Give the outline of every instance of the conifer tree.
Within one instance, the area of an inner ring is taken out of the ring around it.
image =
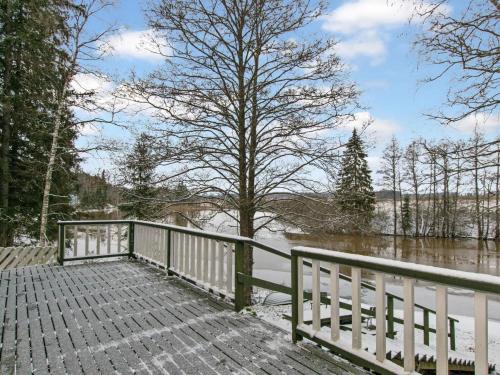
[[[127,216],[142,220],[154,218],[158,204],[154,202],[157,195],[157,190],[154,185],[156,164],[153,153],[152,146],[152,138],[145,133],[141,133],[137,138],[132,150],[126,157],[125,163],[121,171],[124,180],[128,186],[124,189],[123,196],[124,202],[120,208]]]
[[[347,144],[342,159],[342,167],[339,177],[339,181],[335,195],[341,215],[346,218],[346,223],[350,226],[353,231],[366,230],[372,218],[375,207],[375,197],[372,185],[371,173],[368,167],[366,154],[363,143],[355,128]]]
[[[410,199],[408,195],[405,195],[403,202],[401,211],[402,211],[401,223],[403,231],[404,234],[409,233],[411,229],[412,221],[412,216],[410,203]]]

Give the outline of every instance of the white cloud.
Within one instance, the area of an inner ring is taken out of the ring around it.
[[[415,14],[416,6],[421,11],[428,7],[428,3],[410,0],[351,0],[345,2],[336,8],[329,14],[323,17],[323,29],[341,35],[341,41],[337,47],[337,52],[346,59],[352,59],[358,57],[370,57],[373,64],[380,64],[385,58],[387,51],[387,46],[392,30],[403,26],[412,20],[418,22],[419,18]],[[443,7],[443,11],[447,13],[448,9]]]
[[[371,57],[374,64],[381,63],[386,54],[387,50],[384,39],[374,30],[369,30],[351,38],[346,39],[338,43],[335,47],[335,51],[342,57],[348,59],[352,59],[361,56]]]
[[[155,38],[154,30],[148,29],[150,30],[132,31],[123,31],[110,37],[101,45],[101,49],[108,55],[127,58],[150,60],[150,61],[161,60],[168,54],[169,48],[164,45],[158,45],[155,41],[159,41],[159,38]]]
[[[363,30],[370,30],[382,28],[391,28],[400,26],[409,20],[413,12],[413,5],[411,1],[399,0],[357,0],[347,2],[341,5],[328,15],[324,17],[325,22],[322,27],[326,30],[344,34],[354,34]]]
[[[470,115],[454,124],[452,127],[461,132],[469,134],[473,134],[476,129],[480,132],[487,134],[495,132],[495,131],[500,133],[500,113],[489,114],[483,113],[477,113],[479,114]]]
[[[374,118],[369,112],[365,111],[356,113],[353,120],[346,121],[340,128],[351,133],[355,127],[359,132],[363,131],[366,136],[371,141],[383,141],[388,139],[393,135],[398,133],[401,129],[400,125],[396,122],[392,120],[386,119]]]
[[[78,73],[74,78],[71,84],[72,89],[81,94],[91,91],[98,93],[108,93],[113,90],[114,86],[113,82],[108,78],[104,76],[87,73]]]

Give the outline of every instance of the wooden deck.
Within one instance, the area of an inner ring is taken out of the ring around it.
[[[144,374],[170,373],[175,374],[224,374],[237,373],[270,374],[282,373],[291,374],[364,373],[343,360],[328,354],[308,344],[293,346],[288,335],[276,327],[252,316],[234,313],[228,305],[174,277],[166,277],[164,272],[137,261],[115,261],[87,264],[60,266],[33,266],[0,272],[0,374],[52,373],[59,374],[135,373]]]

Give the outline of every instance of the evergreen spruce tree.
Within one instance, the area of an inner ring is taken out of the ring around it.
[[[339,181],[335,195],[341,215],[346,219],[344,222],[349,225],[349,229],[357,231],[368,229],[375,207],[375,197],[372,185],[371,173],[368,167],[363,143],[355,128],[347,144],[342,160],[342,167],[339,177]]]
[[[407,194],[404,198],[402,208],[402,214],[401,223],[404,233],[409,233],[411,229],[412,223],[412,214],[410,204],[410,199],[408,195]]]
[[[47,159],[54,122],[56,105],[54,95],[61,81],[62,66],[67,57],[62,47],[67,29],[65,21],[65,11],[68,2],[63,0],[0,0],[0,246],[11,246],[20,235],[34,238],[38,236],[39,217],[42,193],[41,184],[44,174],[43,161]],[[65,218],[71,213],[70,194],[74,189],[75,176],[74,170],[77,160],[74,144],[76,134],[69,126],[74,120],[68,105],[61,112],[61,126],[64,131],[62,135],[53,178],[55,188],[51,191],[52,201],[48,211],[52,226],[45,231],[48,238],[53,240],[56,232],[55,223],[58,219]]]
[[[152,140],[147,134],[141,133],[136,141],[132,151],[126,157],[125,163],[121,171],[124,180],[129,186],[124,189],[123,194],[124,203],[120,207],[127,217],[133,217],[140,220],[151,219],[155,217],[159,207],[155,201],[157,194],[157,190],[154,185],[156,164],[152,150],[151,144]]]

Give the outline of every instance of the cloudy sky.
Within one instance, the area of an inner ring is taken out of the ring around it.
[[[404,146],[412,139],[421,136],[427,139],[464,138],[470,135],[479,119],[483,131],[491,136],[500,133],[498,118],[469,118],[453,127],[444,127],[426,118],[424,114],[434,112],[440,108],[445,99],[449,82],[445,80],[424,85],[421,81],[431,73],[433,68],[420,61],[412,46],[415,25],[409,25],[411,7],[401,0],[331,0],[328,13],[304,32],[304,38],[309,33],[321,33],[326,36],[335,37],[338,41],[337,51],[344,59],[351,71],[351,75],[362,91],[362,103],[367,109],[357,115],[359,120],[374,119],[367,138],[373,142],[369,153],[372,170],[377,171],[378,160],[384,145],[394,133]],[[163,61],[160,56],[151,52],[152,46],[147,42],[150,35],[144,11],[147,1],[121,0],[113,8],[102,14],[93,26],[97,29],[108,23],[114,23],[120,30],[107,41],[111,48],[100,67],[108,74],[116,79],[125,79],[133,69],[137,74],[146,74]],[[113,84],[109,82],[99,82],[82,76],[79,83],[86,88],[100,88],[105,91],[112,89]],[[103,169],[102,162],[90,158],[85,162],[89,169]],[[84,138],[94,134],[93,129],[85,129]],[[119,130],[110,128],[104,131],[110,134]],[[450,8],[451,13],[459,10]]]

